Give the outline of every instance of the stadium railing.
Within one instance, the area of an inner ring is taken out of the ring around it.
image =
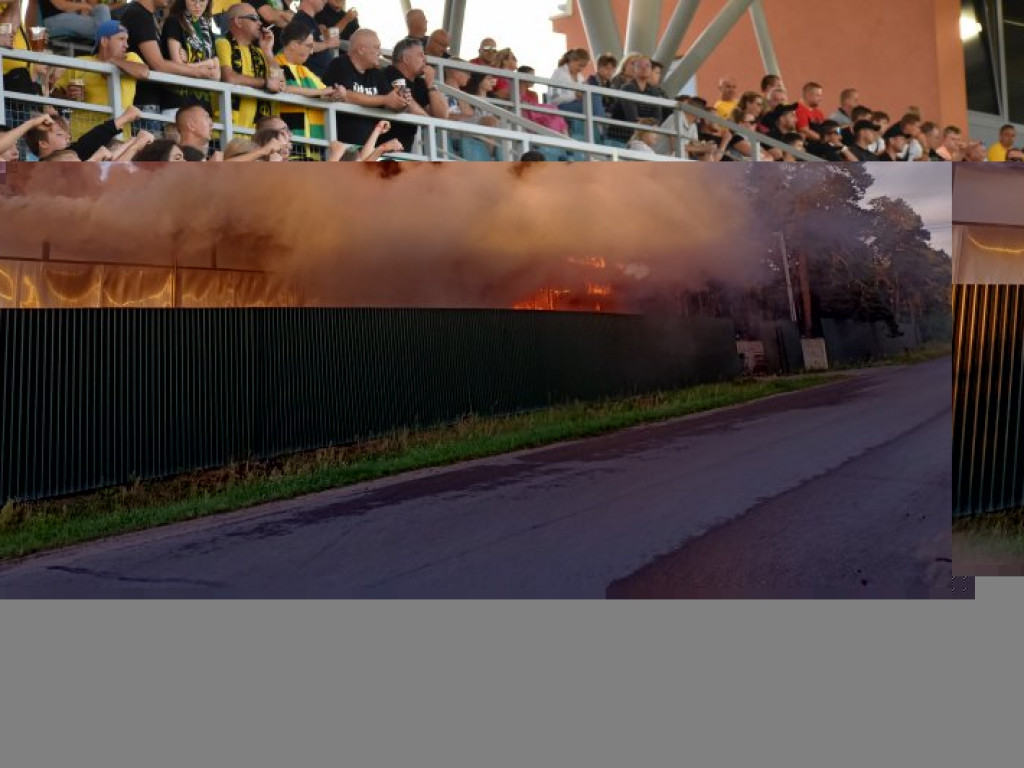
[[[684,157],[637,152],[602,137],[605,127],[618,127],[632,132],[638,125],[593,115],[593,97],[602,95],[686,113],[692,120],[700,119],[719,125],[748,140],[757,158],[762,147],[778,148],[804,161],[820,160],[752,130],[726,121],[714,114],[669,100],[581,84],[573,86],[530,75],[431,57],[427,59],[437,70],[437,85],[445,95],[454,95],[497,118],[501,127],[496,128],[455,120],[443,120],[285,94],[276,94],[243,86],[153,72],[148,81],[186,87],[212,93],[217,105],[214,130],[222,148],[235,136],[251,135],[254,131],[232,124],[231,100],[233,96],[256,98],[276,104],[299,106],[326,113],[324,121],[325,139],[293,136],[293,144],[306,147],[308,152],[323,156],[331,142],[337,140],[336,114],[341,113],[419,125],[419,138],[412,152],[388,154],[395,159],[441,161],[467,159],[465,145],[490,148],[491,158],[473,154],[472,159],[512,160],[527,150],[537,150],[550,159],[573,160],[686,161]],[[127,105],[121,104],[121,71],[114,65],[54,54],[0,48],[0,64],[6,59],[83,71],[98,72],[107,76],[108,102],[102,105],[5,91],[0,82],[0,111],[8,122],[18,124],[43,107],[49,105],[70,115],[79,129],[120,114]],[[451,89],[443,83],[444,69],[449,67],[496,75],[512,81],[511,99],[506,102],[482,99]],[[573,88],[583,93],[584,113],[579,115],[542,104],[522,103],[518,85],[522,80],[539,86]],[[548,112],[582,124],[582,136],[565,136],[523,117],[523,111]],[[643,126],[643,130],[679,139],[679,131],[657,126]],[[140,119],[167,125],[172,120],[162,114],[144,113]]]

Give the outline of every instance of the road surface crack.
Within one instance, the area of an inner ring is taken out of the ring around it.
[[[223,588],[228,586],[221,582],[191,579],[167,578],[153,578],[131,577],[111,572],[93,570],[86,568],[79,568],[67,566],[48,566],[47,570],[61,571],[75,575],[81,575],[122,582],[133,583],[166,584],[175,584],[208,587],[213,588]]]

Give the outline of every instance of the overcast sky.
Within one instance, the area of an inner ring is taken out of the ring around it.
[[[868,163],[869,170],[876,180],[869,193],[869,199],[885,196],[902,198],[908,201],[921,216],[932,235],[933,246],[952,255],[952,165],[948,163]]]

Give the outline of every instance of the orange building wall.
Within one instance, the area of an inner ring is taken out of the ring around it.
[[[792,99],[799,96],[799,88],[809,79],[825,85],[827,113],[838,106],[838,92],[847,87],[859,88],[862,103],[898,118],[909,105],[920,106],[926,119],[967,127],[966,87],[962,47],[959,35],[960,0],[764,0],[765,11],[779,64]],[[749,13],[745,14],[697,75],[698,92],[707,99],[717,97],[716,83],[722,74],[737,76],[742,90],[756,89],[764,73]],[[687,50],[724,5],[724,0],[703,0],[679,51],[680,55]],[[554,20],[554,32],[566,34],[568,47],[589,47],[575,2],[570,16]],[[629,0],[610,0],[624,41]],[[675,0],[663,0],[661,28],[662,32],[676,4]]]

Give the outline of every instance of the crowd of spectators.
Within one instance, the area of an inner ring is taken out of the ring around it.
[[[0,159],[14,154],[11,145],[21,139],[35,160],[157,156],[190,160],[369,159],[414,148],[419,128],[414,124],[336,112],[336,142],[325,148],[293,139],[326,139],[325,110],[252,96],[231,97],[232,124],[253,133],[215,151],[219,100],[204,88],[159,84],[148,79],[152,71],[229,83],[251,89],[495,127],[500,121],[482,105],[481,98],[506,106],[513,100],[513,78],[445,68],[444,82],[450,93],[442,94],[427,55],[459,63],[449,52],[449,32],[430,28],[424,11],[415,8],[406,15],[408,36],[394,46],[390,65],[382,64],[380,36],[360,26],[356,9],[346,9],[345,0],[247,0],[134,0],[103,5],[87,0],[40,0],[45,26],[53,33],[80,35],[96,42],[94,53],[80,59],[114,64],[121,72],[121,102],[129,109],[113,120],[99,121],[102,113],[83,110],[18,118],[9,110],[0,132]],[[720,77],[714,97],[678,96],[673,101],[694,111],[671,107],[661,84],[664,65],[642,54],[593,56],[586,49],[572,49],[559,60],[549,79],[554,83],[543,100],[529,81],[520,80],[516,91],[525,118],[544,128],[577,139],[584,137],[583,116],[589,111],[597,119],[594,140],[648,154],[674,155],[704,161],[795,161],[807,154],[829,161],[1023,161],[1013,126],[1003,126],[998,143],[987,149],[954,126],[941,127],[910,106],[894,121],[888,113],[862,105],[856,87],[831,92],[818,82],[807,82],[792,96],[779,76],[769,75],[745,91],[733,76]],[[109,104],[107,80],[104,74],[4,61],[4,83],[8,92],[32,92],[101,106]],[[485,38],[470,63],[528,75],[536,72],[493,38]],[[0,22],[17,20],[8,34],[0,26],[0,47],[28,49],[28,38],[20,21],[22,0],[10,0]],[[624,97],[578,90],[584,84],[622,93]],[[497,141],[480,139],[490,157],[499,157]],[[162,114],[168,121],[139,119],[139,113]],[[773,147],[755,140],[761,136],[775,140]],[[656,105],[636,96],[661,98]]]
[[[433,68],[426,65],[425,44],[448,47],[447,34],[419,35],[422,12],[410,14],[410,36],[396,45],[391,66],[380,68],[380,41],[372,31],[360,28],[356,10],[346,10],[344,0],[300,0],[293,11],[278,0],[225,3],[221,0],[133,0],[96,17],[96,23],[63,30],[94,42],[94,53],[79,59],[112,64],[120,70],[122,114],[106,121],[102,112],[85,109],[62,111],[46,108],[45,114],[30,113],[22,101],[19,115],[17,93],[28,93],[101,106],[110,104],[106,74],[5,60],[3,75],[8,107],[0,131],[0,160],[17,160],[19,141],[28,151],[28,159],[37,161],[135,159],[216,161],[275,160],[372,160],[411,148],[418,129],[413,125],[346,114],[338,117],[339,141],[329,142],[326,147],[297,142],[296,138],[326,139],[325,110],[252,96],[231,96],[232,125],[252,135],[237,137],[216,151],[214,126],[221,104],[214,93],[204,88],[156,83],[148,77],[154,71],[327,101],[337,101],[442,118],[447,117],[447,101],[436,88]],[[0,47],[29,50],[29,38],[21,21],[21,0],[13,0],[0,14],[0,25],[11,18],[10,29],[0,26]],[[164,116],[165,120],[141,119],[141,113]],[[77,0],[56,0],[61,5],[78,6]],[[350,52],[339,55],[344,41]]]

